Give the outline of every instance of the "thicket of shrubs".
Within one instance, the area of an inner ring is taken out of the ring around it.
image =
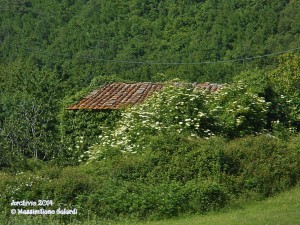
[[[143,154],[115,155],[109,160],[104,160],[75,167],[67,167],[63,168],[48,166],[40,167],[37,163],[35,171],[21,172],[15,175],[11,175],[4,173],[0,173],[0,191],[1,211],[7,210],[7,217],[10,213],[9,206],[12,199],[19,200],[51,199],[54,203],[53,208],[77,208],[80,214],[73,219],[87,218],[88,215],[95,215],[100,218],[105,219],[135,218],[139,219],[154,218],[164,218],[186,213],[203,212],[219,209],[229,204],[236,199],[246,195],[264,198],[286,189],[296,184],[300,177],[300,152],[297,146],[300,139],[299,135],[292,138],[288,142],[280,140],[270,135],[249,136],[229,141],[218,137],[208,139],[191,137],[176,132],[166,134],[148,135]]]

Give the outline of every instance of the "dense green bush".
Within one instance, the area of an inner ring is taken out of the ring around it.
[[[295,149],[298,138],[292,140],[289,145],[285,142],[269,135],[261,135],[256,137],[248,137],[232,141],[225,145],[222,158],[222,170],[226,177],[235,179],[235,191],[242,191],[249,190],[254,191],[264,196],[269,196],[296,184],[299,179],[300,171],[299,167],[300,159],[299,151]]]
[[[217,210],[227,205],[229,201],[230,197],[227,187],[219,183],[213,181],[209,180],[199,180],[201,181],[193,180],[186,183],[183,189],[185,198],[184,202],[184,206],[187,209],[182,211],[185,211],[194,213],[201,212],[205,212],[210,211]]]
[[[89,196],[95,189],[95,187],[99,187],[99,183],[95,176],[88,175],[88,174],[81,171],[79,167],[69,167],[63,168],[47,166],[38,171],[32,172],[20,172],[16,174],[0,173],[0,198],[1,204],[0,208],[2,212],[6,211],[8,217],[10,213],[10,209],[38,209],[43,208],[48,210],[50,209],[55,210],[59,208],[62,209],[72,209],[76,208],[78,211],[78,215],[75,215],[73,219],[82,218],[88,214],[87,202],[80,202],[80,196]],[[13,200],[16,201],[34,201],[38,203],[38,200],[51,200],[53,204],[46,206],[29,206],[25,207],[19,206],[9,206]],[[68,220],[68,216],[57,215],[59,218]]]
[[[216,137],[207,139],[191,137],[187,135],[174,132],[169,134],[147,135],[148,141],[142,154],[117,155],[111,156],[99,162],[91,162],[83,166],[61,168],[48,166],[37,169],[32,173],[27,172],[14,175],[1,173],[0,185],[2,209],[8,208],[12,199],[52,199],[56,207],[62,207],[77,208],[79,213],[78,218],[83,218],[90,214],[103,219],[138,218],[138,219],[171,217],[184,213],[204,212],[219,209],[227,205],[234,199],[251,194],[264,198],[295,185],[300,179],[300,153],[298,148],[299,136],[290,139],[289,143],[281,141],[270,135],[251,136],[229,141]]]
[[[300,80],[299,76],[300,72],[300,56],[293,54],[286,54],[279,57],[278,60],[279,62],[277,67],[268,74],[269,78],[270,84],[275,93],[275,95],[272,100],[273,104],[272,110],[276,112],[271,114],[273,117],[276,116],[278,117],[273,120],[277,120],[281,123],[286,127],[292,129],[300,130],[300,109],[299,105],[300,99],[299,89],[300,85]]]
[[[0,155],[0,170],[15,170],[12,168],[25,168],[26,162],[25,158],[22,154],[15,152],[11,151],[10,147],[9,146],[8,147],[6,143],[2,142],[1,144],[0,142],[0,150],[1,154]]]
[[[217,131],[215,133],[226,137],[233,138],[247,135],[257,133],[263,132],[266,127],[267,121],[267,116],[268,110],[270,103],[266,101],[264,97],[259,97],[257,93],[253,92],[250,92],[248,86],[241,82],[237,82],[232,84],[225,87],[220,91],[210,96],[211,98],[208,105],[216,126]]]
[[[268,110],[266,121],[268,129],[275,129],[276,131],[286,129],[293,131],[300,131],[300,110],[299,106],[300,98],[299,93],[300,81],[299,77],[300,69],[299,56],[295,54],[289,53],[279,56],[276,60],[277,64],[276,67],[270,70],[261,70],[257,69],[253,70],[245,71],[234,77],[234,81],[241,81],[247,84],[247,90],[252,93],[256,93],[270,103]]]
[[[99,135],[103,134],[103,130],[112,129],[119,116],[120,112],[115,110],[116,111],[108,110],[104,111],[94,110],[64,110],[64,112],[60,114],[60,128],[61,138],[62,150],[58,152],[56,156],[60,162],[66,161],[67,162],[71,162],[77,164],[79,158],[84,152],[88,150],[88,147],[95,143],[99,140]]]

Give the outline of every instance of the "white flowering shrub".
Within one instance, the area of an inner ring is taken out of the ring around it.
[[[226,137],[232,138],[254,133],[259,133],[263,131],[267,123],[267,116],[268,110],[270,103],[265,101],[264,97],[260,97],[256,94],[247,91],[247,86],[241,82],[228,86],[230,85],[226,86],[221,91],[209,96],[211,97],[210,101],[208,106],[210,110],[209,113],[213,117],[216,124],[217,129],[220,129],[216,133]]]
[[[98,160],[104,158],[108,155],[114,153],[136,153],[143,150],[143,146],[137,143],[147,143],[147,135],[156,135],[160,133],[168,134],[175,131],[179,133],[184,133],[187,135],[208,138],[215,135],[221,135],[229,138],[262,131],[266,124],[266,118],[268,105],[263,98],[246,91],[246,86],[241,83],[225,87],[216,93],[211,93],[195,86],[184,84],[175,84],[168,85],[161,91],[155,94],[143,104],[128,109],[123,112],[120,120],[114,130],[106,130],[99,138],[99,142],[89,148],[87,155],[90,160]]]
[[[90,159],[95,159],[104,157],[104,152],[108,149],[116,149],[124,153],[135,153],[143,149],[143,147],[136,144],[138,139],[140,143],[141,143],[146,135],[155,135],[162,132],[167,133],[171,130],[175,130],[179,133],[187,132],[189,135],[196,136],[205,136],[207,137],[211,135],[209,127],[211,126],[211,119],[206,110],[206,104],[208,97],[206,91],[202,89],[196,88],[190,85],[167,85],[161,92],[157,92],[148,100],[144,104],[133,107],[126,110],[122,113],[122,118],[119,122],[116,129],[112,131],[109,130],[99,137],[99,143],[92,146],[88,152],[90,155]]]

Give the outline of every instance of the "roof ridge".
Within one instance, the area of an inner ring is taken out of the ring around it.
[[[141,103],[155,92],[161,90],[168,83],[156,82],[113,82],[104,85],[98,89],[94,90],[85,97],[81,99],[78,103],[68,107],[67,109],[117,109],[126,106],[139,104]],[[202,88],[211,92],[216,92],[225,85],[207,82],[203,83],[175,82],[168,82],[175,86],[184,87],[190,85],[197,87]]]

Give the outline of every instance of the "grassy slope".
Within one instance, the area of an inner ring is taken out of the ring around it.
[[[242,209],[225,212],[211,214],[205,215],[197,215],[179,219],[168,220],[156,222],[149,222],[143,224],[152,225],[197,225],[201,224],[228,225],[248,225],[273,224],[288,225],[299,224],[300,218],[300,185],[292,190],[282,193],[275,197],[266,200],[259,203],[252,203],[246,206]]]

